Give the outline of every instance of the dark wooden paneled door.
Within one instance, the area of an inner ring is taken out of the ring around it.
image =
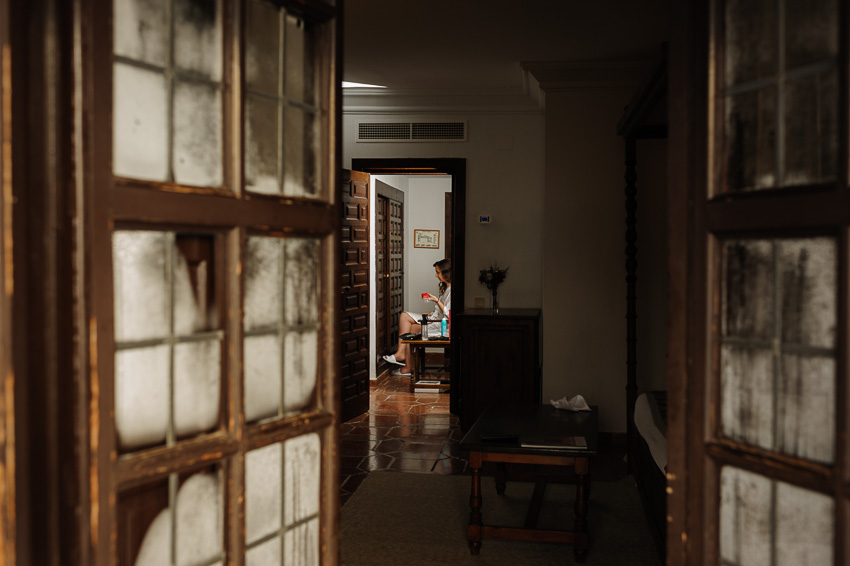
[[[390,290],[389,259],[390,255],[389,228],[389,199],[378,194],[375,205],[375,235],[376,243],[375,247],[376,279],[376,351],[379,356],[390,351],[392,346],[390,342],[392,322],[392,318],[389,314]]]
[[[404,294],[404,271],[403,267],[404,253],[404,239],[403,202],[389,198],[389,259],[388,264],[389,270],[388,275],[390,296],[389,301],[390,337],[389,335],[390,344],[395,345],[399,338],[399,318],[403,310]]]
[[[369,410],[369,294],[370,259],[369,222],[369,174],[353,171],[344,171],[342,189],[341,270],[341,312],[340,337],[342,362],[340,387],[342,402],[341,418],[344,422]]]

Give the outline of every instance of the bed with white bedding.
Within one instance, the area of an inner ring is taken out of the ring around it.
[[[652,534],[661,556],[664,555],[666,536],[666,475],[667,459],[666,422],[667,406],[666,391],[650,391],[637,396],[634,409],[634,422],[635,438],[630,444],[630,459],[632,468]]]

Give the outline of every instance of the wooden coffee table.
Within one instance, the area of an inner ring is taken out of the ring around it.
[[[469,463],[472,473],[470,504],[471,509],[467,533],[472,554],[479,554],[483,537],[572,544],[576,561],[583,562],[587,556],[588,536],[587,512],[590,487],[589,468],[589,457],[597,452],[598,410],[594,405],[591,411],[573,412],[557,409],[549,405],[525,405],[515,408],[498,409],[487,408],[460,442],[460,447],[469,452]],[[482,464],[487,461],[499,463],[496,478],[496,492],[501,495],[505,493],[506,479],[503,465],[510,463],[564,466],[574,468],[576,480],[575,519],[572,530],[548,530],[535,528],[546,485],[545,476],[537,480],[524,527],[518,528],[485,525],[482,521],[482,497],[480,479]],[[523,447],[521,443],[544,439],[549,439],[583,437],[587,448],[568,447],[558,448]]]

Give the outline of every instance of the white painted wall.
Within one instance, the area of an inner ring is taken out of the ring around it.
[[[543,398],[548,400],[581,393],[590,403],[600,405],[600,431],[624,432],[626,427],[626,327],[624,141],[616,133],[616,125],[634,91],[611,89],[547,93],[546,135],[546,166],[544,266],[544,337]],[[638,262],[648,269],[637,274],[645,290],[654,286],[657,292],[666,293],[666,248],[663,241],[664,210],[651,210],[663,199],[665,168],[663,149],[638,154],[638,194],[652,190],[661,194],[638,206]],[[651,345],[666,347],[666,313],[657,305],[658,297],[654,292],[650,302],[639,303],[642,332],[638,337],[638,368],[652,358],[658,364],[658,353],[647,354],[644,350]],[[642,306],[653,304],[657,307],[653,314]],[[656,377],[655,384],[663,383],[663,372]]]
[[[405,295],[404,310],[415,312],[431,312],[434,306],[432,302],[425,303],[421,298],[421,293],[426,292],[439,296],[438,281],[435,276],[433,264],[445,258],[445,194],[451,192],[451,177],[410,177],[408,190],[406,195],[405,218]],[[414,229],[440,230],[440,249],[414,248]]]
[[[500,288],[500,302],[504,308],[541,308],[543,299],[543,226],[541,221],[543,210],[543,114],[537,111],[505,114],[482,114],[428,115],[427,120],[468,121],[468,142],[452,142],[356,143],[355,138],[357,120],[398,121],[418,119],[411,114],[383,114],[379,116],[346,112],[343,118],[343,167],[350,168],[352,158],[399,158],[406,157],[465,158],[467,162],[466,242],[465,289],[467,306],[473,307],[475,296],[487,301],[487,290],[478,281],[478,271],[496,261],[502,266],[511,266],[507,281]],[[479,214],[490,214],[493,218],[492,225],[480,225],[477,221]]]

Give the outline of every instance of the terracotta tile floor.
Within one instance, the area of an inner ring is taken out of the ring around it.
[[[458,450],[457,444],[462,437],[458,417],[449,413],[450,395],[437,393],[415,394],[410,392],[410,378],[385,375],[372,382],[369,411],[342,424],[340,432],[341,472],[341,503],[345,503],[371,471],[390,470],[409,472],[448,474],[461,474],[466,471],[467,463],[465,455]]]
[[[370,394],[370,411],[342,424],[340,433],[341,471],[341,504],[345,503],[372,470],[393,470],[403,472],[450,474],[467,474],[467,455],[457,447],[462,437],[458,417],[449,413],[450,394],[411,394],[409,377],[396,377],[386,374],[372,382]],[[609,435],[604,438],[600,436],[599,452],[590,458],[593,481],[614,481],[627,475],[624,442],[612,442]],[[550,467],[532,468],[519,466],[508,469],[513,478],[533,481],[538,471],[545,472],[551,481],[573,481],[573,471]],[[486,462],[481,475],[492,475],[494,468]]]

